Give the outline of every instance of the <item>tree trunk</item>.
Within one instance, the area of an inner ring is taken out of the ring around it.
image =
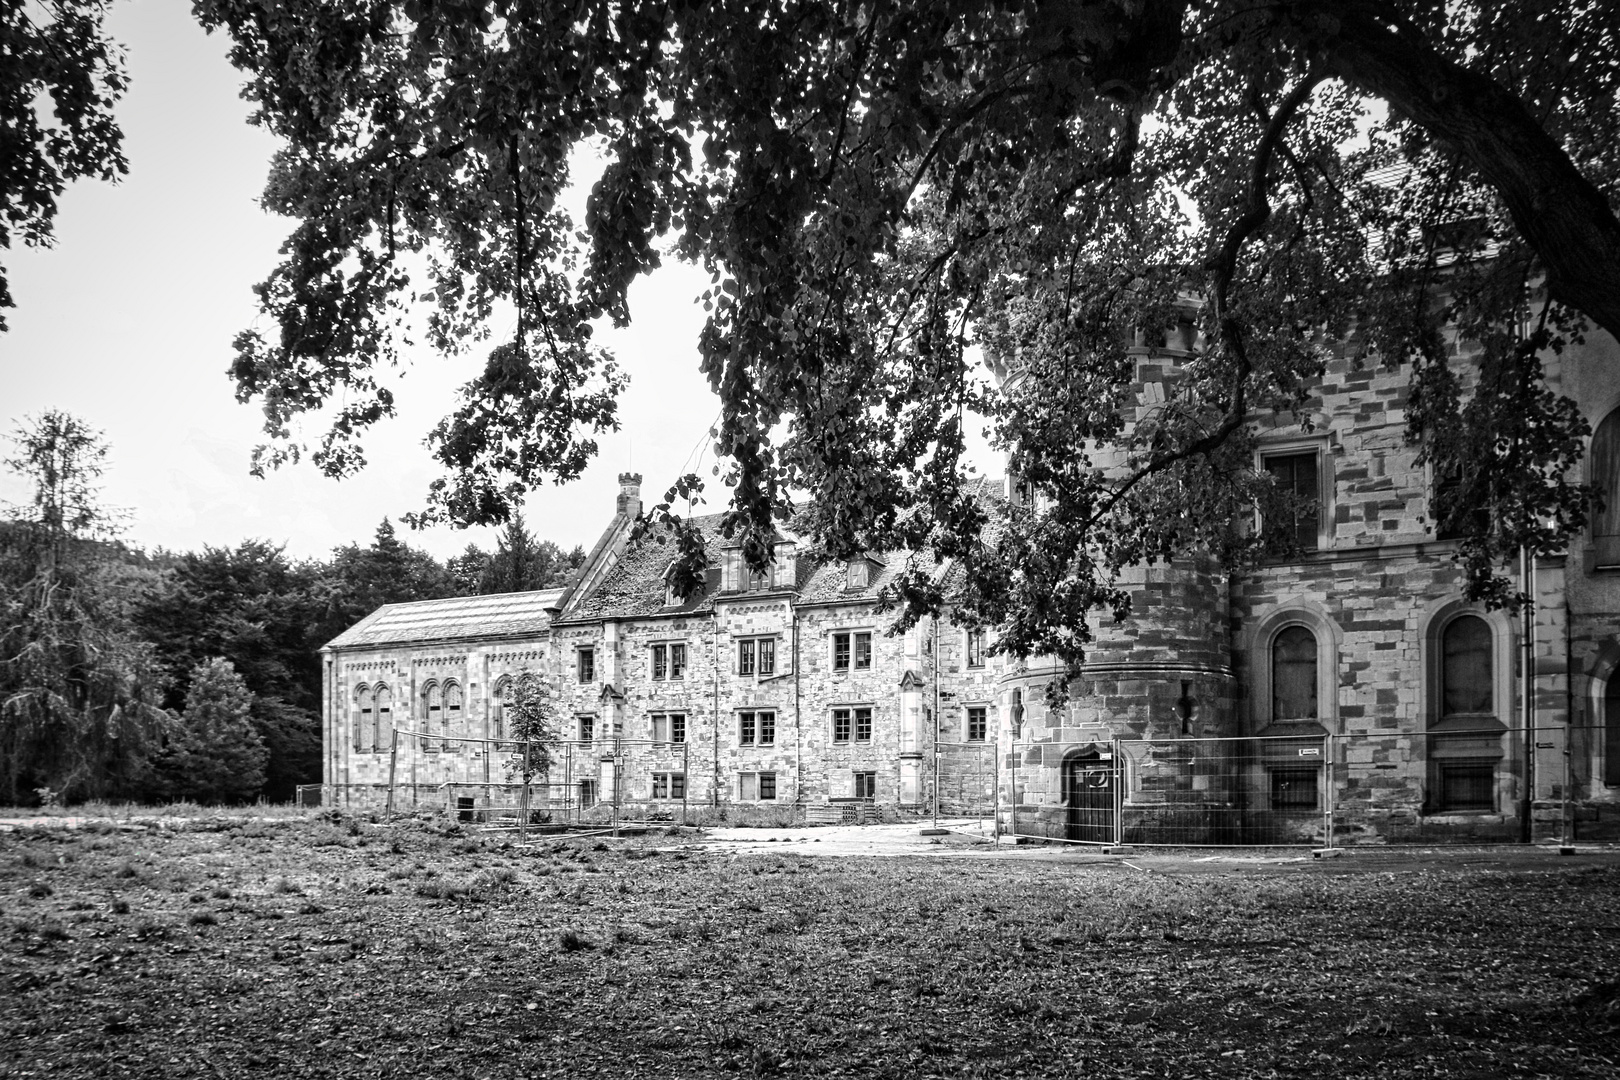
[[[1582,175],[1562,148],[1532,116],[1517,95],[1489,77],[1442,56],[1412,30],[1392,27],[1365,5],[1334,2],[1311,6],[1339,21],[1337,32],[1322,38],[1327,69],[1350,85],[1385,101],[1468,161],[1501,196],[1518,230],[1546,267],[1548,289],[1552,298],[1583,313],[1620,339],[1620,223],[1602,192]]]

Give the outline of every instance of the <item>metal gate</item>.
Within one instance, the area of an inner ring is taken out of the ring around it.
[[[1065,762],[1063,783],[1067,810],[1066,829],[1067,839],[1074,841],[1107,844],[1115,843],[1115,762],[1095,752],[1070,758]]]

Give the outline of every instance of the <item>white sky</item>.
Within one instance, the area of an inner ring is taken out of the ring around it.
[[[6,313],[13,329],[0,337],[0,422],[8,435],[24,416],[62,407],[106,432],[111,448],[104,501],[131,511],[126,538],[142,546],[189,550],[256,537],[284,544],[292,556],[322,556],[346,541],[368,542],[381,518],[421,508],[427,482],[438,473],[421,441],[432,424],[452,407],[450,392],[483,363],[483,348],[451,363],[422,347],[397,390],[400,415],[365,440],[370,466],[359,477],[336,483],[305,463],[256,481],[247,473],[251,449],[261,441],[257,408],[237,404],[227,371],[233,336],[256,318],[251,286],[268,274],[289,224],[256,206],[274,144],[269,135],[244,123],[247,107],[237,94],[244,77],[226,62],[226,39],[203,35],[184,0],[131,0],[114,5],[108,28],[127,48],[131,88],[118,109],[131,171],[118,186],[89,181],[73,185],[61,200],[54,249],[3,251],[17,307]],[[619,471],[644,473],[643,496],[660,495],[699,446],[706,476],[713,459],[706,433],[720,408],[697,369],[696,343],[703,311],[691,301],[707,284],[706,274],[673,264],[632,290],[633,328],[599,335],[632,376],[621,406],[622,432],[601,438],[601,454],[579,482],[532,493],[525,512],[532,532],[563,545],[593,544],[612,513]],[[492,550],[495,530],[440,528],[404,536],[441,557],[458,554],[470,540]],[[28,492],[8,474],[0,481],[0,499],[19,502]]]

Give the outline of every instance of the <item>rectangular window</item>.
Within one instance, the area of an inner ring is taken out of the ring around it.
[[[981,742],[987,738],[987,706],[969,706],[966,711],[966,740]]]
[[[876,771],[855,771],[853,775],[853,793],[855,798],[862,799],[874,799],[876,786]]]
[[[1460,477],[1454,473],[1443,475],[1436,473],[1430,500],[1429,517],[1435,528],[1437,540],[1457,540],[1470,531],[1481,534],[1489,531],[1490,520],[1489,507],[1477,505],[1465,514],[1456,514],[1457,504],[1467,492]]]
[[[686,795],[686,778],[684,772],[654,772],[652,776],[651,799],[684,799]]]
[[[651,648],[652,672],[651,677],[655,680],[661,680],[667,678],[668,668],[668,647],[663,644],[653,644]]]
[[[684,713],[656,713],[651,715],[653,741],[661,743],[684,743],[686,732],[686,717]]]
[[[673,680],[683,680],[687,665],[687,646],[683,643],[672,643],[669,647],[669,678]]]
[[[852,589],[863,589],[868,586],[870,578],[870,564],[864,559],[854,559],[847,564],[847,580],[846,587]]]
[[[984,628],[968,630],[966,641],[966,666],[970,668],[982,668],[985,664],[985,656],[986,634]]]
[[[595,805],[597,800],[597,780],[580,780],[578,786],[580,809],[587,809]]]
[[[1262,467],[1274,478],[1274,492],[1290,506],[1286,513],[1293,515],[1290,523],[1288,516],[1278,523],[1265,525],[1267,551],[1273,554],[1286,554],[1293,550],[1312,551],[1317,549],[1322,516],[1320,473],[1317,451],[1309,450],[1262,455]]]
[[[1319,810],[1319,769],[1315,767],[1303,768],[1275,768],[1270,770],[1271,806],[1273,810],[1290,811]]]
[[[837,632],[832,635],[833,651],[833,671],[838,672],[870,669],[872,661],[872,634],[868,631],[861,632]]]
[[[1495,810],[1495,762],[1444,762],[1439,765],[1439,809],[1443,811]]]
[[[586,743],[593,742],[595,730],[595,716],[591,714],[581,714],[576,717],[578,733],[578,741]]]
[[[745,802],[775,800],[777,796],[776,791],[776,774],[772,772],[747,772],[739,774],[739,800]]]
[[[770,676],[775,674],[775,638],[747,638],[737,642],[737,673],[742,676]]]
[[[774,745],[775,727],[775,715],[773,711],[749,711],[738,712],[738,745],[758,745],[765,746]]]
[[[579,648],[577,652],[577,675],[579,683],[590,683],[595,681],[594,648]]]
[[[849,708],[836,708],[832,711],[833,719],[833,743],[870,742],[872,737],[872,709],[868,707],[851,707]]]

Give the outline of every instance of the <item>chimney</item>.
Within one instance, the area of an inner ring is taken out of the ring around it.
[[[620,493],[617,498],[616,511],[619,515],[633,517],[639,515],[641,504],[639,493],[642,478],[641,474],[626,472],[619,474]]]

